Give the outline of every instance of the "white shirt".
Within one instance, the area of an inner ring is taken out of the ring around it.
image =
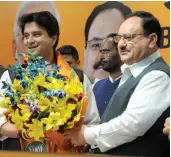
[[[92,89],[93,89],[96,83],[102,79],[96,78],[95,77],[94,83],[92,85]]]
[[[84,73],[84,82],[83,84],[84,88],[83,86],[84,90],[83,88],[85,94],[86,94],[88,99],[88,103],[86,113],[84,119],[84,124],[88,124],[86,125],[90,126],[99,124],[100,119],[96,103],[94,94],[91,87],[91,84],[87,76]],[[2,89],[3,83],[1,82],[5,81],[7,83],[12,84],[8,71],[5,71],[2,76],[0,82],[0,93],[4,91]],[[5,109],[1,107],[0,108],[0,126],[6,122],[6,119],[3,113],[4,110],[5,112]],[[8,137],[2,136],[0,138],[1,141],[7,138]],[[1,96],[0,99],[2,99]]]
[[[114,81],[113,78],[110,76],[109,75],[109,79],[111,83],[113,83],[119,79],[120,77],[121,79],[121,76],[117,77]]]
[[[139,83],[136,87],[128,103],[127,107],[123,113],[119,116],[107,122],[93,127],[89,127],[85,129],[84,135],[86,142],[90,144],[93,148],[97,147],[103,152],[104,152],[121,145],[132,141],[136,139],[137,137],[142,136],[147,132],[161,115],[168,107],[170,104],[170,89],[169,91],[170,84],[170,80],[168,75],[162,71],[154,70],[143,76]],[[121,68],[123,75],[119,85],[123,84],[132,74],[135,77],[139,75],[147,66],[153,62],[160,56],[159,52],[155,52],[150,56],[139,62],[130,66],[124,64]],[[128,70],[125,72],[126,68]],[[116,105],[118,104],[113,104]]]
[[[83,86],[84,90],[83,88],[84,91],[83,91],[87,96],[88,100],[88,104],[86,113],[84,119],[84,124],[92,125],[96,125],[99,124],[100,118],[96,103],[95,97],[92,89],[91,84],[87,76],[84,73],[84,84],[83,82],[84,88]]]

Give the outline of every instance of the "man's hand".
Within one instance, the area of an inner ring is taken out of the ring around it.
[[[166,119],[164,125],[163,133],[166,135],[168,135],[170,141],[170,117]]]
[[[17,131],[13,123],[12,125],[10,122],[7,122],[5,123],[1,126],[1,134],[8,137],[14,138],[18,138],[16,131]]]
[[[66,130],[64,133],[64,139],[69,140],[71,140],[71,143],[75,146],[81,146],[86,144],[86,142],[84,136],[84,130],[86,129],[86,125],[82,125],[77,127],[76,127],[72,129]]]

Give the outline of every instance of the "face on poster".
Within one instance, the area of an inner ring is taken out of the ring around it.
[[[92,44],[98,45],[98,43],[92,43],[86,47],[85,36],[84,32],[85,26],[87,19],[92,12],[95,7],[99,5],[105,3],[103,2],[94,1],[88,2],[71,2],[54,2],[53,7],[48,4],[43,4],[38,7],[35,5],[28,5],[22,10],[22,14],[26,13],[46,10],[51,12],[55,16],[56,14],[55,9],[59,13],[60,23],[60,32],[59,43],[57,48],[64,45],[72,45],[77,48],[79,54],[81,66],[89,76],[102,78],[108,74],[104,72],[100,68],[94,69],[94,65],[99,61],[99,57],[98,48],[91,49]],[[14,57],[17,52],[27,52],[23,43],[23,38],[20,32],[15,30],[14,26],[16,22],[16,15],[19,9],[22,2],[0,2],[0,15],[2,21],[0,25],[1,37],[0,48],[1,46],[0,60],[0,64],[7,66],[15,63]],[[158,18],[162,27],[162,36],[160,52],[165,61],[170,65],[170,10],[167,6],[165,2],[157,2],[153,1],[149,2],[148,1],[140,2],[126,2],[122,1],[123,4],[127,6],[133,11],[139,11],[141,10],[150,12]],[[109,10],[102,14],[102,13],[97,16],[92,23],[88,33],[88,37],[87,41],[91,40],[95,36],[102,38],[109,34],[111,32],[117,32],[121,23],[122,23],[124,19],[121,13],[116,9],[112,9],[114,10]],[[117,16],[117,19],[112,17]],[[108,18],[104,17],[108,16]],[[99,75],[102,74],[102,76]]]

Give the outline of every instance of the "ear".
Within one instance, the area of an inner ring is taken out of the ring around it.
[[[79,61],[78,59],[77,64],[80,65],[80,60]]]
[[[158,38],[156,33],[153,33],[149,35],[149,48],[154,48],[156,45]]]
[[[57,35],[53,35],[52,38],[52,44],[53,46],[56,42],[59,36]]]

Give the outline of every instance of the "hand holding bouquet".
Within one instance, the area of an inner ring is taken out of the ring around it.
[[[24,58],[24,64],[20,64],[18,60],[16,66],[11,66],[10,68],[14,76],[14,78],[11,85],[4,82],[4,89],[0,94],[2,98],[0,102],[0,106],[7,109],[4,113],[8,121],[15,125],[16,129],[21,130],[22,132],[22,138],[27,139],[32,137],[35,141],[39,141],[39,139],[45,137],[45,132],[50,130],[62,132],[66,129],[74,127],[74,124],[80,120],[80,113],[82,108],[84,95],[83,93],[83,86],[76,74],[72,69],[71,73],[69,77],[64,76],[60,70],[57,65],[51,65],[47,62],[43,62],[41,57],[34,57],[32,51],[27,55],[21,54]]]

